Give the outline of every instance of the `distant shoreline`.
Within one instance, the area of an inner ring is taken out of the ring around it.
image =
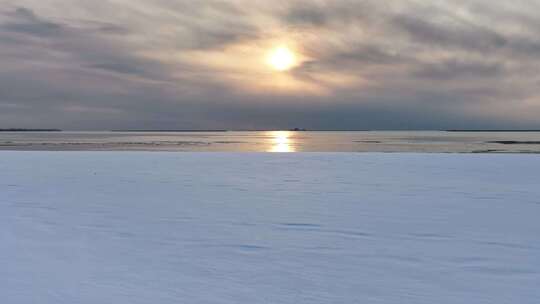
[[[7,129],[0,129],[0,132],[60,132],[63,130],[57,129],[30,129],[14,128],[11,128]]]
[[[142,129],[144,130],[111,130],[108,132],[228,132],[228,130],[146,130]]]
[[[447,132],[540,132],[540,130],[531,129],[525,130],[507,130],[503,129],[499,130],[461,130],[457,129],[455,130],[444,130]]]

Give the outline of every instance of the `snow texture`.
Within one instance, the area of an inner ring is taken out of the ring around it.
[[[48,303],[359,303],[490,303],[540,303],[540,155],[522,155],[334,153],[293,154],[116,152],[0,152],[0,302],[5,304]]]

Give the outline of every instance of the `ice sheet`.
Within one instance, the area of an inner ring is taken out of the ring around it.
[[[315,303],[537,303],[540,299],[540,156],[528,155],[332,153],[292,154],[118,152],[0,152],[0,294],[2,303]]]

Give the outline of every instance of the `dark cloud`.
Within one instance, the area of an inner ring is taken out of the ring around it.
[[[414,74],[414,75],[418,77],[439,80],[437,79],[444,80],[457,79],[461,80],[479,78],[495,78],[501,76],[504,71],[504,66],[500,63],[469,62],[458,61],[454,59],[433,64],[425,64],[418,67]]]
[[[137,75],[144,74],[144,70],[139,68],[138,67],[137,65],[133,64],[128,64],[116,62],[112,62],[114,63],[101,63],[89,65],[89,67],[119,73],[130,74]]]
[[[293,7],[292,9],[288,10],[284,18],[289,24],[294,25],[303,25],[324,26],[328,22],[327,16],[324,12],[323,8],[310,6],[302,6],[298,7]]]
[[[385,16],[385,12],[380,10],[381,7],[377,5],[375,1],[364,1],[343,0],[339,1],[294,1],[290,2],[288,7],[280,16],[282,21],[289,26],[305,26],[324,27],[337,25],[341,27],[352,25],[361,25],[366,26],[372,23],[376,23],[380,18]]]
[[[249,40],[253,40],[257,38],[259,34],[258,28],[252,26],[230,22],[223,22],[216,26],[204,27],[194,27],[189,29],[192,35],[194,42],[192,47],[196,49],[211,49],[225,47],[228,45],[239,42]]]
[[[393,20],[394,26],[399,29],[404,31],[414,41],[423,45],[437,47],[468,49],[483,51],[495,51],[505,46],[508,42],[506,38],[499,34],[490,30],[469,24],[463,23],[446,25],[446,26],[420,19],[414,16],[396,16]]]
[[[25,8],[17,8],[11,15],[14,20],[3,23],[0,27],[3,31],[13,32],[26,34],[36,36],[41,36],[58,35],[63,30],[63,26],[60,24],[43,20],[40,18],[38,18],[32,10]]]

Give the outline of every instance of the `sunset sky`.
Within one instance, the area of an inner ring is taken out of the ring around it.
[[[438,1],[434,0],[356,1],[200,0],[0,0],[0,128],[17,127],[32,128],[45,127],[75,130],[142,129],[285,129],[295,127],[314,129],[395,129],[540,128],[540,0],[495,1],[481,0]]]

